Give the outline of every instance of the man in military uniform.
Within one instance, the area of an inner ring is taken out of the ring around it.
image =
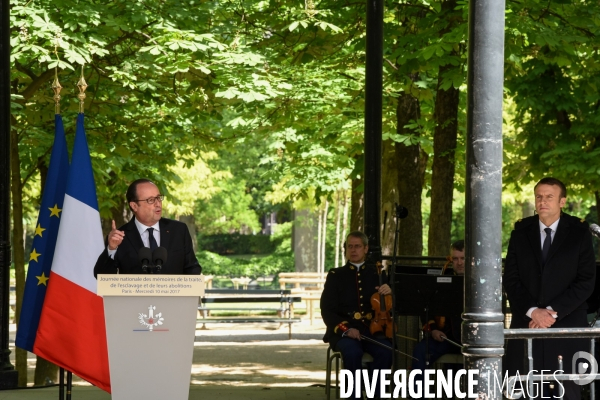
[[[373,358],[372,369],[390,369],[392,362],[392,354],[390,350],[361,339],[361,335],[371,338],[390,347],[391,343],[383,335],[371,335],[369,326],[374,314],[370,301],[371,296],[377,292],[383,295],[391,294],[391,289],[387,283],[379,285],[379,275],[375,267],[365,265],[365,258],[368,251],[368,239],[364,233],[355,230],[347,236],[345,246],[346,257],[348,261],[343,267],[330,270],[328,274],[322,295],[320,305],[323,320],[327,327],[324,342],[328,342],[333,349],[342,353],[344,369],[350,370],[354,376],[354,371],[362,369],[362,357],[364,352],[369,353]],[[349,397],[361,398],[361,393],[355,393]],[[379,387],[374,393],[379,397]]]
[[[424,324],[423,330],[428,337],[425,338],[414,347],[413,352],[414,359],[412,363],[412,369],[424,371],[428,365],[428,360],[430,369],[434,362],[443,355],[451,353],[459,354],[461,352],[460,348],[443,339],[447,338],[456,343],[461,343],[461,317],[459,313],[458,315],[438,316],[434,316],[433,319]],[[451,244],[450,262],[443,267],[442,274],[464,275],[465,269],[465,258],[464,239]],[[416,376],[415,381],[423,381],[423,374]],[[458,365],[452,365],[452,369],[457,369]],[[448,265],[452,265],[452,269],[447,269]]]
[[[557,179],[548,177],[537,182],[534,190],[536,215],[518,221],[511,235],[507,254],[503,281],[512,312],[511,328],[566,328],[587,326],[586,301],[593,291],[595,282],[595,260],[590,233],[586,222],[562,212],[567,196],[565,185]],[[534,369],[555,371],[558,366],[557,358],[561,354],[565,372],[570,373],[574,354],[579,351],[589,351],[589,339],[544,339],[533,341]],[[524,346],[521,340],[509,340],[505,360],[505,368],[513,377],[517,370],[522,377],[529,372],[524,365]],[[572,382],[564,382],[565,399],[573,400],[581,397],[580,388]],[[544,396],[549,394],[546,387]]]

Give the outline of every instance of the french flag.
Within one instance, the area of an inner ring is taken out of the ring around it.
[[[91,161],[84,128],[84,113],[79,113],[77,121],[76,135],[55,251],[47,289],[34,346],[34,353],[60,366],[102,389],[110,393],[109,368],[103,304],[102,298],[96,295],[96,280],[93,273],[95,263],[104,246],[103,238]]]

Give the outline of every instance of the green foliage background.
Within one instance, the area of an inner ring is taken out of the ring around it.
[[[222,256],[208,251],[200,251],[197,255],[199,263],[203,266],[203,274],[232,277],[249,277],[255,279],[266,276],[273,276],[280,272],[294,272],[294,258],[291,246],[291,233],[292,223],[287,223],[277,226],[276,232],[270,237],[271,244],[275,250],[266,256],[238,257],[235,258]]]
[[[155,180],[172,204],[165,207],[169,216],[193,215],[199,231],[206,234],[259,232],[258,217],[270,212],[287,213],[300,197],[317,203],[350,185],[349,178],[361,174],[363,145],[365,4],[327,0],[302,2],[282,0],[205,1],[171,0],[160,2],[45,0],[11,0],[12,124],[16,133],[19,185],[14,191],[22,201],[25,222],[33,222],[52,141],[54,107],[50,87],[56,66],[63,86],[61,106],[70,145],[73,139],[80,65],[87,83],[86,122],[102,218],[123,219],[123,194],[128,183],[141,176]],[[600,178],[598,138],[600,4],[590,0],[531,0],[506,3],[504,174],[503,239],[529,200],[530,183],[551,174],[568,182],[576,212],[585,215],[596,199]],[[403,0],[385,3],[384,139],[419,146],[430,156],[425,171],[424,199],[430,195],[433,142],[436,90],[458,87],[460,96],[452,238],[462,236],[465,155],[464,144],[468,2],[459,0]],[[418,99],[421,115],[406,126],[412,134],[397,135],[397,97],[407,93]],[[424,209],[424,235],[427,235],[428,211]]]

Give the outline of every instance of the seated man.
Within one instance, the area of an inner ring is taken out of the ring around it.
[[[461,350],[457,347],[444,339],[445,337],[457,343],[460,343],[461,337],[461,318],[459,314],[452,316],[436,316],[425,324],[423,328],[424,334],[431,336],[425,338],[414,347],[413,355],[418,361],[413,360],[412,369],[418,369],[423,370],[430,367],[434,362],[444,354],[453,353],[459,354]],[[442,274],[464,275],[465,267],[464,241],[460,240],[451,244],[451,253],[452,271],[444,267]],[[425,364],[429,359],[429,365]]]
[[[391,342],[382,335],[371,335],[369,327],[374,314],[369,300],[374,293],[385,295],[391,294],[391,289],[388,284],[379,285],[379,276],[376,267],[365,265],[365,260],[368,249],[368,238],[364,233],[356,231],[351,233],[346,237],[345,249],[348,262],[342,267],[330,270],[327,277],[321,299],[320,305],[322,317],[327,329],[323,341],[330,344],[331,348],[342,353],[344,369],[352,371],[353,376],[356,370],[362,369],[362,356],[365,351],[373,357],[372,369],[390,369],[392,362],[392,354],[390,350],[365,340],[361,340],[361,335],[374,339],[379,342],[391,347]],[[361,398],[361,393],[353,393],[349,398]],[[379,389],[377,386],[374,396],[379,397]]]

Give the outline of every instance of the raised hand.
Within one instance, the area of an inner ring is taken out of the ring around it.
[[[123,240],[123,239],[125,235],[123,231],[117,230],[116,225],[114,220],[112,220],[112,229],[108,235],[108,249],[111,250],[116,250]]]

